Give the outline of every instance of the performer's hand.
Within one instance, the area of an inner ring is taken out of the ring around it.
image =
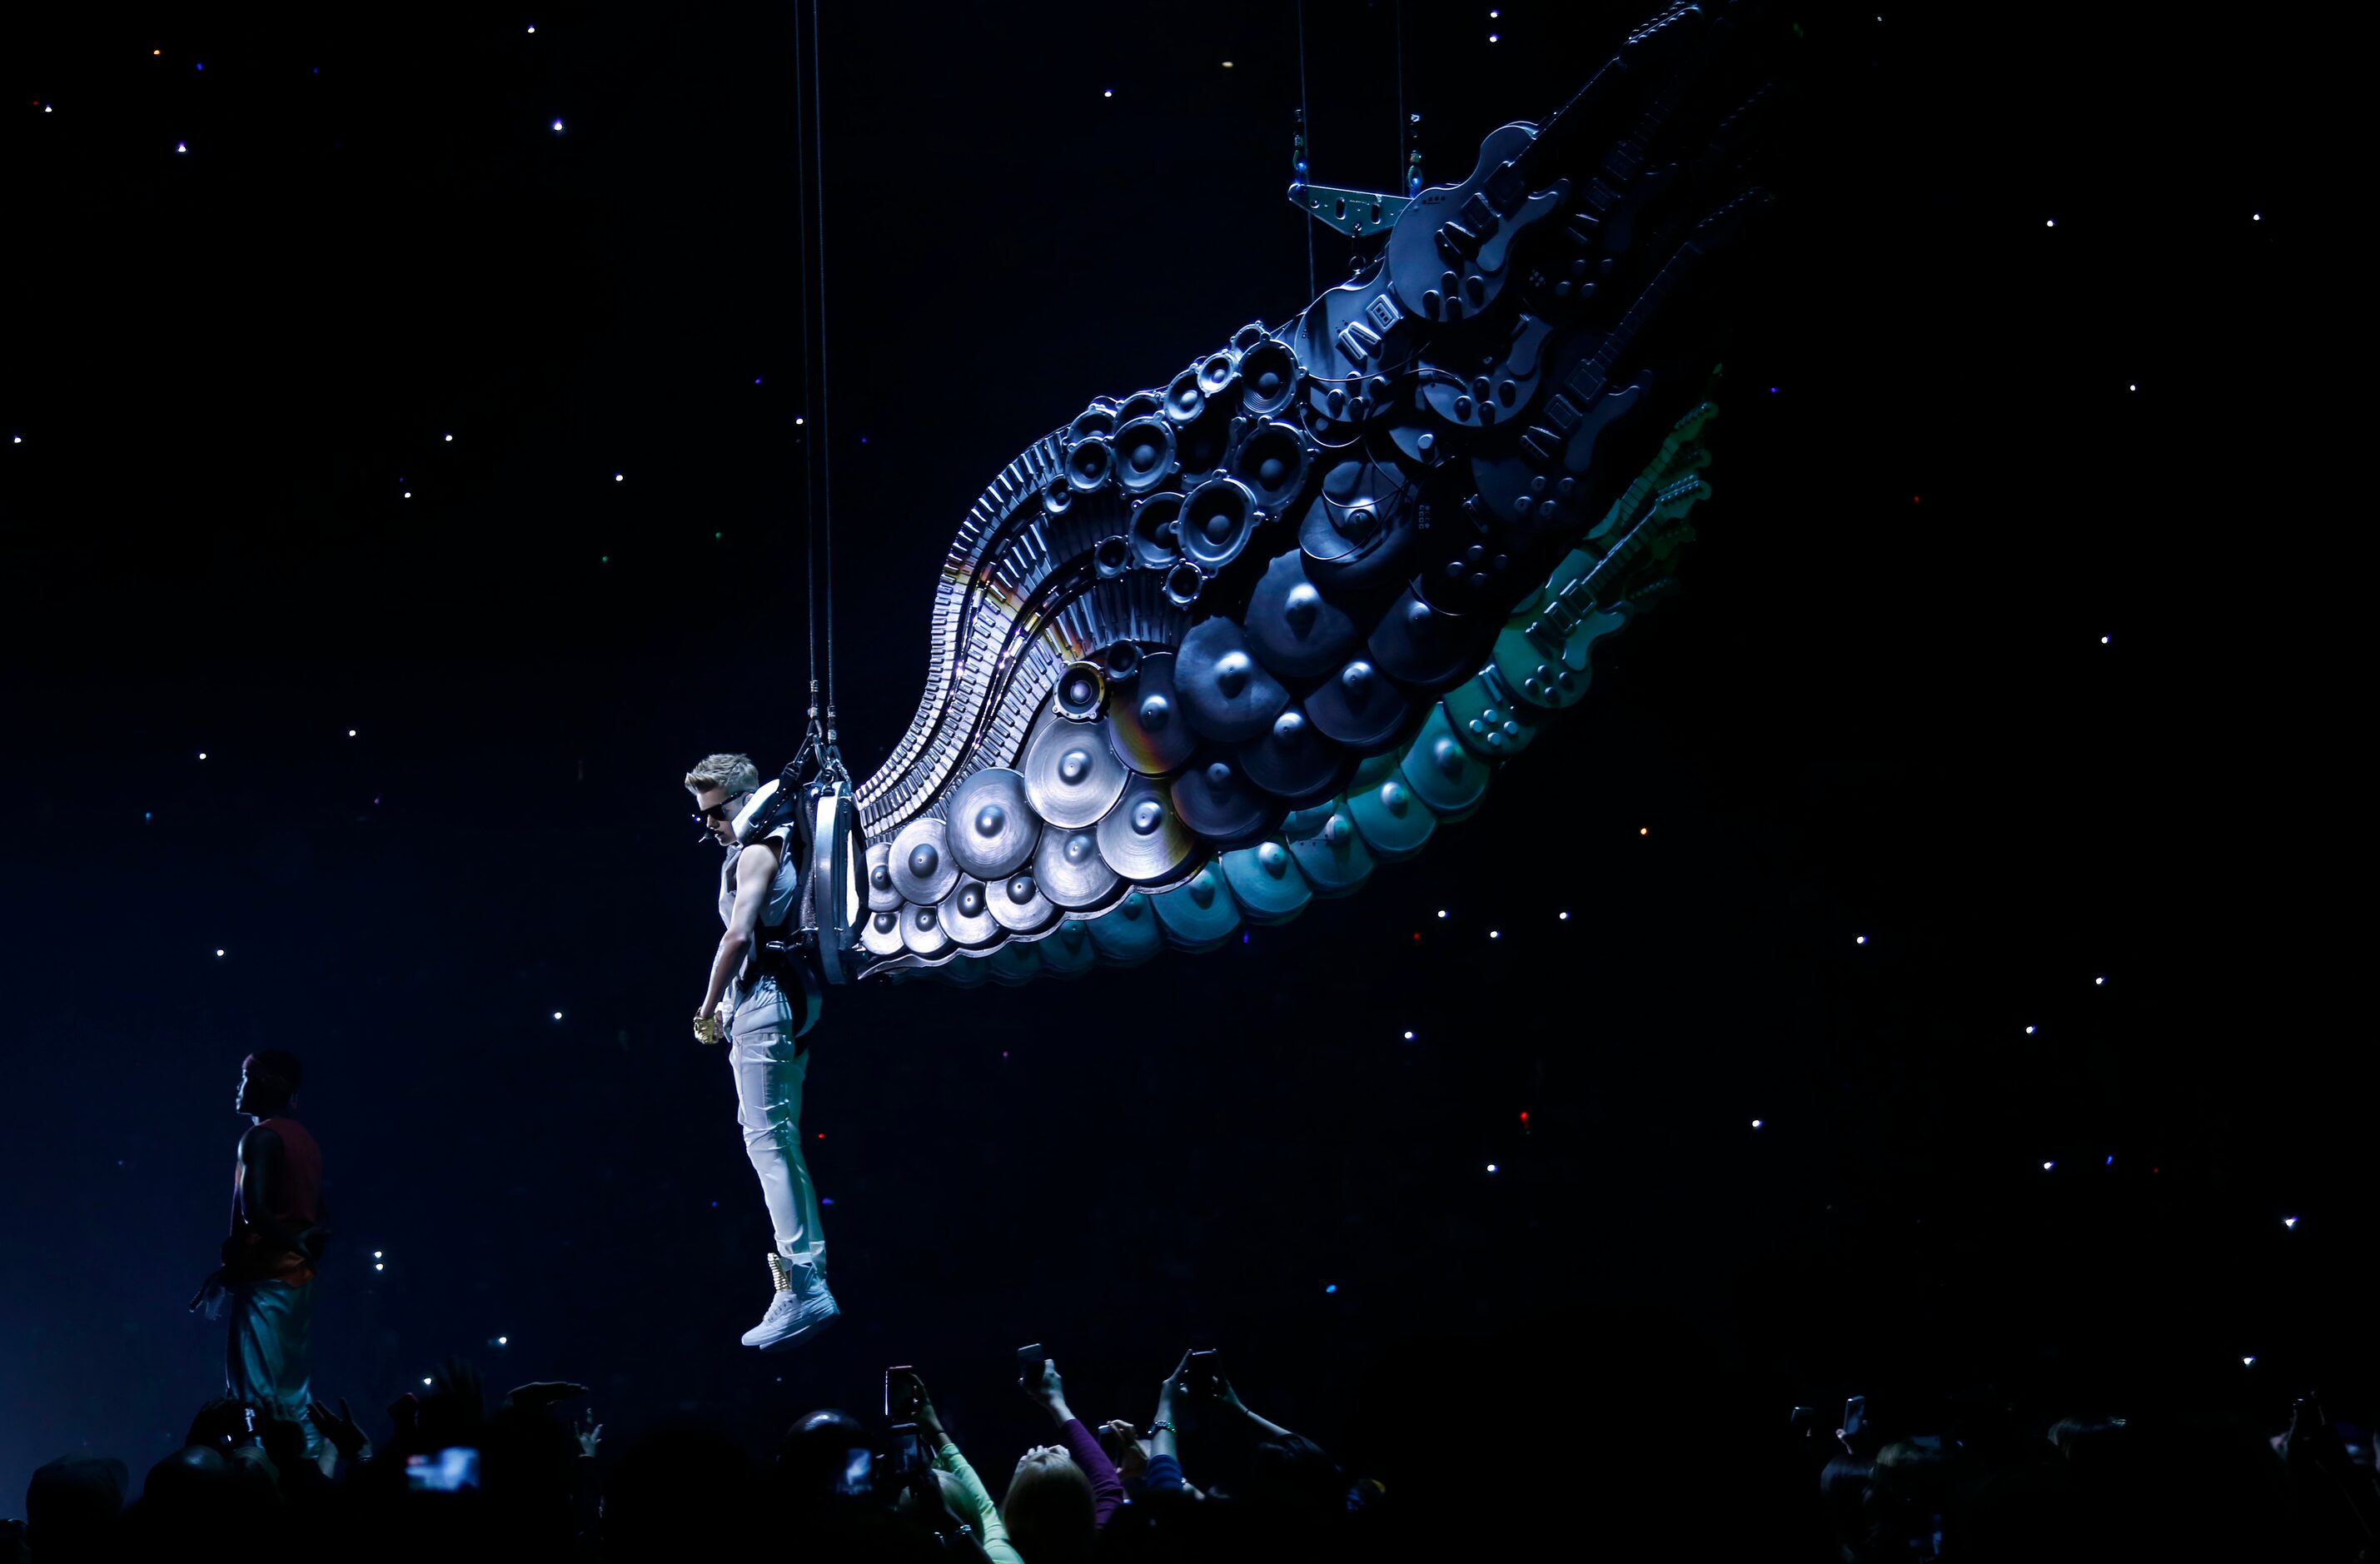
[[[188,1307],[192,1312],[202,1312],[208,1319],[221,1318],[223,1302],[228,1291],[225,1271],[220,1267],[205,1276]]]
[[[602,1433],[602,1425],[595,1420],[590,1408],[573,1430],[582,1457],[591,1459],[597,1455]]]
[[[353,1416],[346,1400],[342,1398],[335,1414],[322,1403],[309,1402],[306,1414],[312,1425],[343,1458],[352,1461],[361,1459],[369,1448],[369,1441]]]
[[[721,1030],[720,1020],[715,1012],[698,1015],[693,1020],[694,1036],[698,1044],[714,1045],[721,1041]]]

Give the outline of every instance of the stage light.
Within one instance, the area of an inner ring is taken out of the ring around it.
[[[2102,976],[2095,978],[2095,986],[2104,986],[2107,980],[2105,976]]]
[[[2261,213],[2252,214],[2252,221],[2261,221]]]
[[[1500,938],[1500,931],[1495,930],[1491,930],[1488,937],[1492,940]]]
[[[187,153],[187,144],[183,142],[177,142],[176,149],[176,153]]]
[[[2298,1220],[2296,1217],[2283,1218],[2283,1225],[2288,1229],[2293,1230]]]
[[[1222,68],[1233,68],[1234,62],[1228,60],[1220,62]]]
[[[403,492],[402,497],[408,499],[411,497],[411,491],[407,491]]]
[[[2104,646],[2111,643],[2111,637],[2104,634],[2100,638],[2100,643]]]
[[[1403,1034],[1404,1040],[1413,1040],[1415,1037],[1415,1033],[1411,1030],[1406,1030]]]
[[[432,1379],[429,1376],[424,1376],[421,1382],[425,1387],[432,1385]]]
[[[1495,33],[1491,33],[1488,35],[1488,41],[1491,43],[1499,41],[1499,35]]]
[[[2048,220],[2046,225],[2050,228],[2055,228],[2055,224],[2054,220]]]
[[[443,434],[443,441],[447,443],[452,443],[455,437],[450,433]]]
[[[1446,910],[1441,909],[1437,912],[1437,916],[1441,919],[1447,918],[1449,915]]]
[[[202,761],[208,758],[208,752],[199,752],[198,758]]]
[[[1859,945],[1864,946],[1866,942],[1866,938],[1864,934],[1855,938],[1855,943]]]
[[[1649,827],[1640,827],[1639,836],[1647,836],[1649,833]]]
[[[615,482],[624,481],[624,474],[619,473],[615,473],[614,478]]]
[[[225,951],[222,948],[217,948],[215,953],[218,958],[223,958],[225,954]]]
[[[1103,91],[1103,98],[1111,99],[1113,96],[1112,89]]]
[[[2026,1035],[2031,1036],[2035,1034],[2037,1028],[2034,1025],[2028,1024],[2024,1029]]]
[[[347,736],[352,737],[357,736],[357,730],[351,729],[347,731]]]
[[[2243,1356],[2241,1360],[2243,1365],[2252,1365],[2255,1360],[2254,1356]]]
[[[1761,1128],[1763,1124],[1763,1120],[1756,1118],[1751,1121],[1751,1127],[1757,1129]]]
[[[537,30],[533,24],[527,27],[527,33],[533,34]]]
[[[563,1012],[557,1011],[552,1013],[552,1019],[558,1022],[563,1019]]]
[[[1496,1164],[1491,1163],[1487,1165],[1487,1171],[1491,1174],[1497,1172],[1498,1169]]]
[[[1331,1284],[1327,1284],[1325,1289],[1326,1294],[1335,1294],[1337,1288],[1336,1283]]]
[[[2054,1167],[2054,1161],[2045,1161],[2042,1165],[2044,1170],[2051,1170]]]
[[[1559,913],[1559,921],[1567,921],[1571,915],[1566,911]]]
[[[384,1264],[379,1263],[375,1263],[373,1269],[377,1272],[381,1272],[384,1271]]]
[[[500,1335],[496,1340],[496,1344],[501,1347],[508,1345],[508,1337]]]
[[[564,129],[564,124],[562,120],[557,119],[552,123],[552,129],[556,133],[561,133]]]
[[[797,427],[804,424],[805,420],[802,417],[797,416],[794,421]]]
[[[373,1251],[373,1256],[376,1260],[383,1258],[383,1252],[380,1251]]]

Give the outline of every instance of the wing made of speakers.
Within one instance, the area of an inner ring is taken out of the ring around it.
[[[1751,130],[1773,92],[1725,46],[1742,38],[1736,13],[1676,6],[1645,26],[1547,127],[1514,122],[1489,134],[1469,180],[1417,194],[1354,275],[1278,329],[1253,322],[1162,385],[1095,402],[1013,460],[970,508],[940,574],[926,688],[907,733],[855,795],[866,847],[856,971],[934,969],[953,980],[1013,982],[1212,946],[1360,887],[1377,865],[1417,854],[1439,825],[1478,809],[1493,774],[1585,692],[1594,645],[1663,591],[1706,483],[1714,313],[1693,285],[1703,262],[1767,196],[1744,181]]]

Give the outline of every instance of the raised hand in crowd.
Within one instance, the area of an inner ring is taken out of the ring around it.
[[[1133,1425],[1121,1420],[1112,1420],[1099,1425],[1097,1431],[1101,1447],[1115,1464],[1120,1474],[1128,1479],[1138,1475],[1148,1468],[1151,1441],[1141,1438]]]
[[[370,1440],[355,1419],[346,1401],[343,1397],[335,1413],[321,1402],[309,1403],[307,1417],[341,1458],[352,1462],[368,1459],[370,1451]]]
[[[603,1432],[603,1425],[595,1419],[593,1412],[589,1408],[574,1426],[573,1431],[582,1458],[592,1459],[597,1456]]]

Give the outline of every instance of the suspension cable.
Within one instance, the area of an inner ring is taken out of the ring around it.
[[[811,79],[809,99],[812,172],[818,212],[819,384],[820,491],[820,518],[823,531],[826,647],[826,764],[840,781],[843,770],[837,740],[834,675],[834,624],[831,429],[828,384],[826,240],[822,147],[821,86],[819,65],[818,3],[812,0],[809,58]]]
[[[1314,166],[1314,150],[1311,143],[1311,122],[1307,93],[1304,24],[1304,0],[1297,0],[1295,7],[1298,67],[1300,89],[1299,127],[1305,167],[1298,177],[1310,182]],[[1312,221],[1301,223],[1305,232],[1309,299],[1318,295]]]
[[[812,430],[803,444],[803,517],[805,539],[805,580],[808,600],[809,724],[801,747],[805,754],[820,737],[820,665],[818,639],[817,515],[813,445],[818,434]],[[796,174],[799,248],[799,305],[803,388],[801,400],[806,409],[814,402],[811,374],[808,211],[809,192],[806,156],[797,156]],[[797,126],[807,117],[802,66],[804,52],[799,0],[795,0],[795,86]],[[801,133],[796,139],[807,143],[808,136]]]

